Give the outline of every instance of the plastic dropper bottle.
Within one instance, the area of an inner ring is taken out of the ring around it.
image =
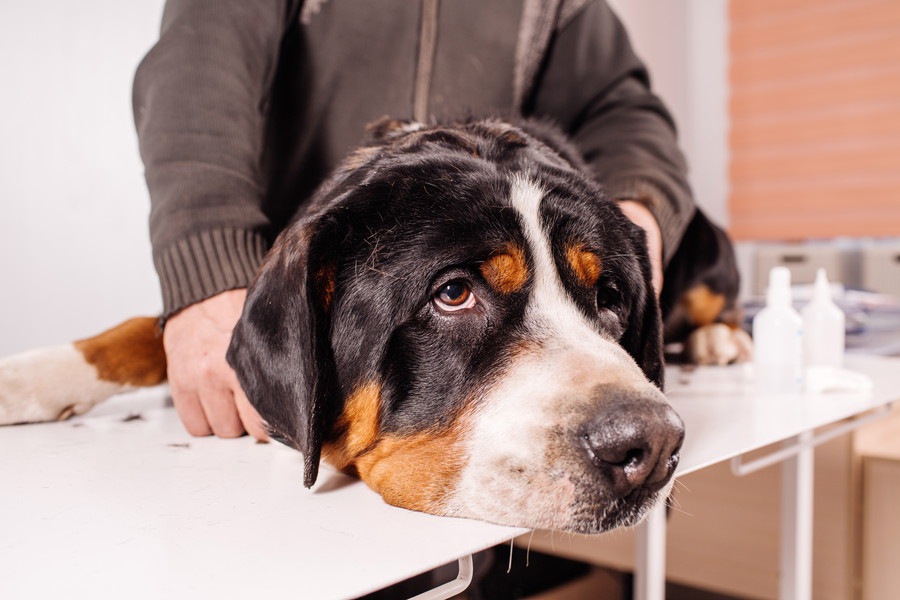
[[[825,269],[820,268],[817,272],[812,299],[802,310],[804,341],[803,348],[804,366],[809,367],[827,367],[842,368],[843,358],[845,343],[845,315],[833,300]]]
[[[799,393],[803,387],[803,365],[802,352],[803,324],[800,314],[792,307],[791,276],[788,268],[780,266],[770,270],[766,302],[766,307],[759,312],[754,319],[752,328],[754,345],[754,369],[757,388],[761,391],[772,393]]]

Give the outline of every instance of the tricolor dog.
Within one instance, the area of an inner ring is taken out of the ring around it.
[[[667,272],[661,310],[654,292],[643,235],[591,179],[574,150],[548,126],[531,122],[512,125],[491,119],[441,127],[386,120],[374,126],[372,142],[353,153],[320,189],[306,210],[278,237],[252,285],[227,356],[251,402],[266,421],[272,437],[303,452],[306,486],[316,481],[320,458],[361,479],[393,505],[435,514],[475,518],[508,525],[592,533],[634,523],[669,493],[685,430],[662,393],[664,329],[671,339],[691,337],[687,347],[703,362],[728,362],[746,352],[746,338],[735,328],[722,324],[732,312],[738,282],[729,243],[699,212]],[[165,380],[165,359],[154,319],[137,319],[91,339],[17,356],[0,363],[0,424],[51,420],[82,412],[115,392]]]

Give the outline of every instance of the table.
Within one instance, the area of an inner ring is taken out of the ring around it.
[[[229,598],[274,597],[323,600],[351,598],[374,591],[508,540],[526,531],[468,520],[436,517],[388,506],[366,486],[324,465],[312,492],[303,488],[301,454],[279,444],[257,444],[251,439],[192,438],[183,430],[173,408],[164,406],[165,389],[153,389],[115,398],[86,415],[59,423],[0,428],[0,599],[112,598]]]
[[[259,593],[326,600],[358,596],[517,537],[527,530],[420,514],[387,506],[365,486],[324,466],[312,493],[302,487],[302,462],[298,453],[277,444],[257,444],[250,439],[191,438],[183,431],[172,408],[163,406],[164,391],[157,389],[117,398],[89,414],[66,422],[0,429],[0,598],[112,597],[236,597]],[[791,518],[783,529],[784,598],[809,598],[812,445],[822,438],[818,429],[851,418],[839,427],[852,429],[900,396],[900,359],[852,357],[847,366],[871,376],[876,388],[870,393],[767,397],[755,394],[741,367],[706,368],[687,374],[674,367],[668,370],[668,396],[685,421],[687,433],[678,476],[732,458],[739,473],[786,460],[789,483],[783,504]],[[641,527],[636,591],[641,598],[662,598],[664,588],[665,518],[659,509]],[[749,464],[741,458],[745,453],[788,440],[786,452]]]

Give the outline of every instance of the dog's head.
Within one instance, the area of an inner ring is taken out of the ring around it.
[[[503,524],[594,533],[637,521],[669,488],[683,434],[682,423],[663,397],[660,318],[642,234],[583,172],[577,159],[559,140],[526,123],[520,128],[488,120],[441,128],[386,120],[375,128],[376,141],[351,156],[317,194],[315,212],[291,225],[276,241],[248,295],[228,356],[247,394],[269,426],[272,436],[303,452],[307,486],[316,480],[320,455],[339,469],[356,474],[391,504],[436,514],[471,517]]]

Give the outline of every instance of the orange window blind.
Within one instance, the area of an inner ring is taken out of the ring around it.
[[[738,239],[791,240],[845,236],[900,236],[900,0],[731,0],[729,7],[731,64],[730,68],[731,232]]]

